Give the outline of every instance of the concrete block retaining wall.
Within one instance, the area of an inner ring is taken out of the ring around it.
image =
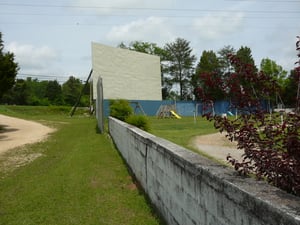
[[[157,137],[111,117],[109,119],[109,131],[116,146],[149,197],[151,201],[169,224],[192,225],[293,225],[300,224],[300,198],[288,194],[263,182],[260,182],[250,178],[243,178],[236,175],[233,169],[222,166],[216,163],[186,149],[168,141]]]

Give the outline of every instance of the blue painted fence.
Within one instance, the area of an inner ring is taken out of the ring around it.
[[[198,116],[202,115],[205,112],[203,106],[204,105],[200,102],[194,101],[175,101],[177,102],[170,100],[156,101],[140,100],[132,100],[134,101],[130,101],[133,108],[136,114],[142,114],[141,108],[142,108],[146,115],[151,116],[155,116],[161,105],[176,105],[176,110],[179,115],[184,116],[193,116],[195,112],[196,116]],[[229,101],[218,101],[214,103],[214,110],[215,114],[219,115],[224,114],[231,115],[235,114],[235,109],[230,108],[230,104]],[[104,100],[104,115],[107,117],[109,114],[109,100]],[[137,101],[141,107],[140,106],[140,109],[138,106]]]

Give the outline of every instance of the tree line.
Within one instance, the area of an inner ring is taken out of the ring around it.
[[[287,72],[279,65],[275,61],[268,58],[262,59],[259,68],[256,67],[250,47],[242,46],[237,50],[233,47],[229,45],[225,46],[217,52],[210,50],[203,50],[200,59],[196,62],[197,58],[194,54],[189,41],[178,37],[174,42],[168,43],[161,47],[154,43],[139,41],[135,41],[127,45],[123,43],[119,44],[118,47],[140,52],[160,56],[161,63],[162,99],[192,100],[200,100],[198,96],[197,90],[202,89],[210,89],[209,91],[215,100],[224,100],[225,96],[212,85],[204,85],[203,76],[206,74],[210,76],[212,82],[216,82],[224,79],[231,74],[239,71],[238,66],[232,64],[227,56],[235,54],[244,65],[251,65],[257,71],[261,71],[269,76],[272,76],[274,82],[278,83],[279,87],[272,97],[272,103],[276,104],[280,103],[286,106],[294,106],[298,88],[298,78],[294,70]],[[36,79],[28,78],[25,80],[15,78],[19,69],[18,63],[14,62],[14,57],[13,53],[3,51],[4,47],[1,31],[0,34],[0,103],[30,105],[73,105],[76,101],[76,97],[78,96],[83,85],[80,80],[74,77],[70,77],[68,81],[61,85],[56,81],[40,81]],[[87,92],[82,101],[81,105],[88,103]]]
[[[80,94],[83,88],[84,84],[77,78],[70,76],[65,83],[61,84],[56,80],[50,81],[40,81],[37,79],[33,79],[29,77],[26,79],[17,79],[14,85],[4,94],[0,100],[0,104],[32,105],[34,106],[39,105],[43,106],[54,105],[59,105],[74,106],[77,101]],[[90,91],[88,88],[83,94],[80,100],[79,106],[89,106],[89,97]]]

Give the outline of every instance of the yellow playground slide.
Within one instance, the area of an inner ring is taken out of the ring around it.
[[[170,111],[173,116],[175,116],[175,118],[180,119],[181,119],[181,116],[180,116],[172,110]]]

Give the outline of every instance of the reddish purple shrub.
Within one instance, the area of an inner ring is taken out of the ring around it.
[[[199,96],[205,104],[206,108],[206,112],[203,116],[210,120],[214,120],[214,125],[221,132],[225,131],[227,136],[231,141],[236,140],[238,149],[244,150],[243,159],[241,162],[228,155],[227,159],[240,174],[246,175],[251,173],[255,174],[258,179],[265,179],[272,184],[280,188],[296,195],[300,196],[300,114],[299,110],[300,98],[298,93],[295,112],[284,115],[276,114],[271,115],[265,111],[262,106],[262,100],[266,100],[270,99],[271,94],[276,92],[277,87],[276,81],[262,72],[256,72],[253,65],[243,65],[236,56],[230,54],[229,58],[233,66],[239,70],[222,79],[217,79],[209,74],[200,74],[200,78],[206,88],[199,87],[197,91]],[[211,108],[214,100],[210,90],[220,89],[231,102],[232,109],[237,109],[239,113],[238,117],[234,119],[222,117],[218,115],[213,115]],[[300,53],[299,54],[298,67],[294,69],[300,78]],[[300,38],[297,44],[297,50],[300,52]]]

